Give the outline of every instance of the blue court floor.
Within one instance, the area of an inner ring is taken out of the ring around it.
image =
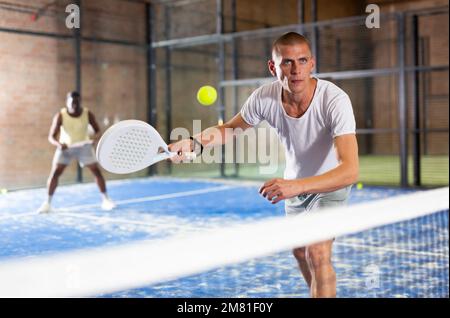
[[[284,215],[283,202],[273,206],[258,194],[258,184],[254,183],[162,178],[149,178],[108,182],[109,195],[119,205],[115,210],[106,212],[100,209],[100,197],[95,184],[82,184],[58,187],[52,204],[56,211],[47,215],[39,215],[34,212],[46,197],[46,189],[23,190],[0,195],[0,262],[8,259],[50,254],[93,247],[112,246],[144,239],[161,239],[176,234],[195,232],[201,229],[221,227],[268,217]],[[357,234],[336,238],[333,260],[337,275],[337,297],[449,297],[448,211],[442,211],[422,218],[383,227]],[[299,272],[294,257],[287,251],[278,254],[184,278],[138,289],[128,290],[98,297],[308,297],[308,289]],[[408,191],[395,188],[366,187],[361,190],[353,189],[350,204],[385,198],[403,194]]]

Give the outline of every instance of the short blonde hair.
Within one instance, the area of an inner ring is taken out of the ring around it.
[[[279,52],[279,46],[285,45],[306,44],[311,52],[312,52],[310,43],[308,39],[302,35],[298,33],[294,32],[289,32],[284,34],[274,41],[272,45],[272,55]]]

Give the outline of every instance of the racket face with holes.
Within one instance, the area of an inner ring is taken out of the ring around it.
[[[157,131],[151,126],[143,121],[135,120],[124,120],[114,125],[107,129],[101,138],[97,146],[96,155],[99,163],[107,171],[118,174],[123,174],[135,172],[143,169],[159,161],[166,159],[170,157],[167,146]],[[160,154],[160,147],[165,151]]]

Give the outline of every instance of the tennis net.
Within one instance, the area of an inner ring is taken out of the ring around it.
[[[344,296],[349,296],[348,290],[353,292],[352,297],[379,297],[379,290],[384,290],[383,297],[448,297],[448,222],[449,188],[445,187],[346,207],[335,208],[290,218],[270,218],[234,226],[200,231],[189,235],[177,235],[164,240],[142,241],[119,246],[98,248],[64,253],[51,256],[33,257],[0,262],[0,297],[72,297],[101,295],[173,280],[250,261],[254,262],[295,247],[304,246],[336,237],[334,261],[338,274],[338,283]],[[283,275],[269,274],[281,280]],[[286,296],[281,292],[273,296]]]

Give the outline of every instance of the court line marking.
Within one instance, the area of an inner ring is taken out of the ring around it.
[[[148,202],[161,200],[175,198],[190,196],[196,195],[227,190],[232,189],[236,189],[236,186],[231,186],[227,185],[225,186],[221,186],[213,188],[209,188],[179,192],[172,193],[154,196],[149,196],[140,198],[115,201],[116,205],[120,205],[124,204],[135,203]],[[74,206],[58,209],[59,212],[71,211],[75,209],[81,209],[98,207],[101,205],[97,203],[95,204],[89,204]]]
[[[69,212],[61,212],[59,215],[77,218],[93,220],[94,221],[106,222],[113,223],[125,224],[134,225],[144,226],[152,228],[154,228],[156,223],[150,223],[148,222],[131,220],[107,217],[103,217],[91,215],[78,214]]]
[[[154,196],[150,196],[139,198],[123,200],[115,201],[116,205],[120,205],[132,203],[136,203],[147,202],[190,196],[221,191],[223,191],[238,188],[235,186],[225,185],[212,188],[209,188],[172,193]],[[97,203],[91,204],[80,205],[57,209],[49,214],[56,214],[68,212],[75,210],[90,208],[99,208],[102,204]],[[0,217],[0,221],[13,218],[18,218],[35,215],[36,216],[41,215],[35,212],[31,212],[29,213],[23,213],[15,215],[11,215]]]
[[[377,246],[368,245],[353,243],[340,242],[336,242],[333,244],[340,246],[352,247],[359,248],[375,250],[382,251],[398,253],[403,253],[419,255],[424,256],[433,256],[437,257],[448,258],[448,254],[442,253],[437,253],[420,251],[416,251],[396,248]]]
[[[1,217],[0,218],[0,222],[4,220],[18,218],[29,216],[38,215],[40,215],[36,212],[31,212],[27,213],[22,213],[9,215]]]

